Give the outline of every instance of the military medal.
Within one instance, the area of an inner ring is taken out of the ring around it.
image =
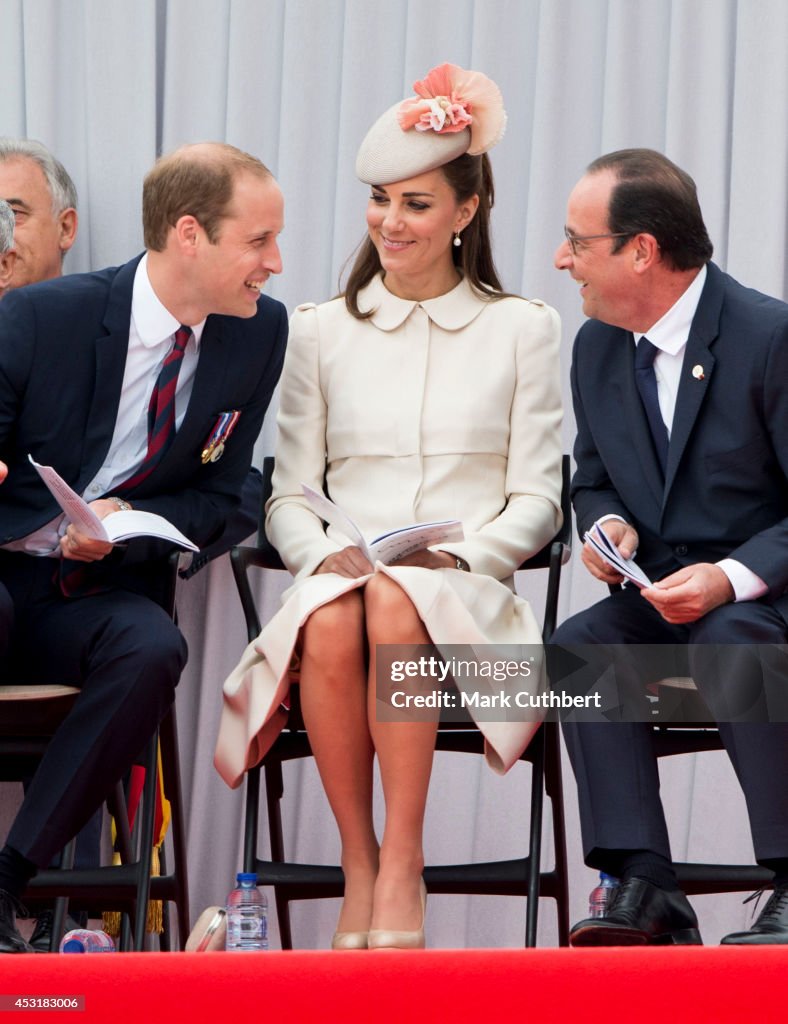
[[[205,464],[218,461],[224,453],[226,443],[230,436],[241,414],[241,410],[231,410],[220,414],[210,434],[201,454],[201,463]]]

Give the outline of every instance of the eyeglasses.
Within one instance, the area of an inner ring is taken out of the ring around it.
[[[578,243],[583,243],[594,240],[612,238],[625,238],[632,237],[632,233],[628,232],[608,233],[580,236],[574,235],[564,226],[564,233],[571,251],[574,256],[578,255]]]

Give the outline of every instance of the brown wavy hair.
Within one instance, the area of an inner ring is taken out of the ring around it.
[[[454,263],[475,290],[493,299],[505,297],[492,254],[490,214],[494,201],[494,185],[491,165],[487,153],[476,157],[465,154],[440,167],[459,204],[475,195],[479,195],[479,204],[475,215],[462,233],[462,245],[451,249]],[[380,258],[372,240],[367,236],[359,246],[344,289],[340,288],[340,294],[344,296],[346,307],[352,316],[361,320],[369,318],[373,311],[360,311],[358,304],[358,294],[381,270]]]

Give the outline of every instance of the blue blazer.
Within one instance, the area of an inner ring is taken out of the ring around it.
[[[706,281],[691,328],[681,374],[664,484],[634,379],[634,343],[632,333],[591,319],[582,326],[575,341],[571,378],[578,433],[574,451],[577,467],[571,488],[581,536],[597,517],[616,512],[639,531],[638,562],[652,579],[658,579],[686,565],[734,557],[768,583],[771,601],[788,592],[788,304],[744,287],[710,262]]]
[[[80,494],[105,460],[115,425],[128,345],[132,288],[139,257],[122,266],[88,274],[73,275],[10,292],[0,304],[0,459],[9,465],[9,475],[0,488],[0,544],[25,536],[53,519],[60,510],[27,460],[28,452],[40,464],[51,465]],[[252,319],[211,314],[205,324],[191,398],[184,419],[170,448],[156,468],[129,497],[136,508],[162,514],[199,545],[210,543],[238,504],[262,421],[281,371],[287,334],[287,320],[284,305],[263,295]],[[242,413],[221,459],[202,465],[201,453],[220,412],[238,409]],[[140,538],[113,552],[112,565],[132,565],[162,553],[162,543]]]

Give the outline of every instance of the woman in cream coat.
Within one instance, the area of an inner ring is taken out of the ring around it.
[[[488,242],[492,179],[486,151],[501,135],[505,117],[497,86],[480,74],[443,64],[415,86],[420,97],[388,110],[370,130],[358,155],[357,174],[372,186],[367,214],[368,234],[349,278],[344,296],[322,305],[303,304],[293,315],[283,377],[273,497],[268,507],[267,534],[296,578],[279,611],[224,685],[225,701],[216,764],[231,786],[239,782],[245,767],[259,760],[281,727],[293,653],[300,661],[301,706],[317,765],[340,832],[346,891],[333,948],[417,948],[424,945],[423,821],[437,726],[433,716],[393,714],[385,667],[376,685],[376,652],[379,644],[403,644],[427,655],[447,645],[539,644],[540,633],[527,602],[513,594],[512,574],[522,561],[549,541],[560,525],[560,447],[559,322],[555,312],[540,302],[502,295]],[[338,531],[323,524],[304,497],[302,483],[327,492],[369,538],[409,523],[460,519],[465,539],[414,552],[392,565],[373,564]],[[495,770],[505,771],[516,761],[538,725],[527,721],[483,721],[488,760]],[[377,754],[386,806],[386,825],[379,845],[372,823],[372,763]]]

